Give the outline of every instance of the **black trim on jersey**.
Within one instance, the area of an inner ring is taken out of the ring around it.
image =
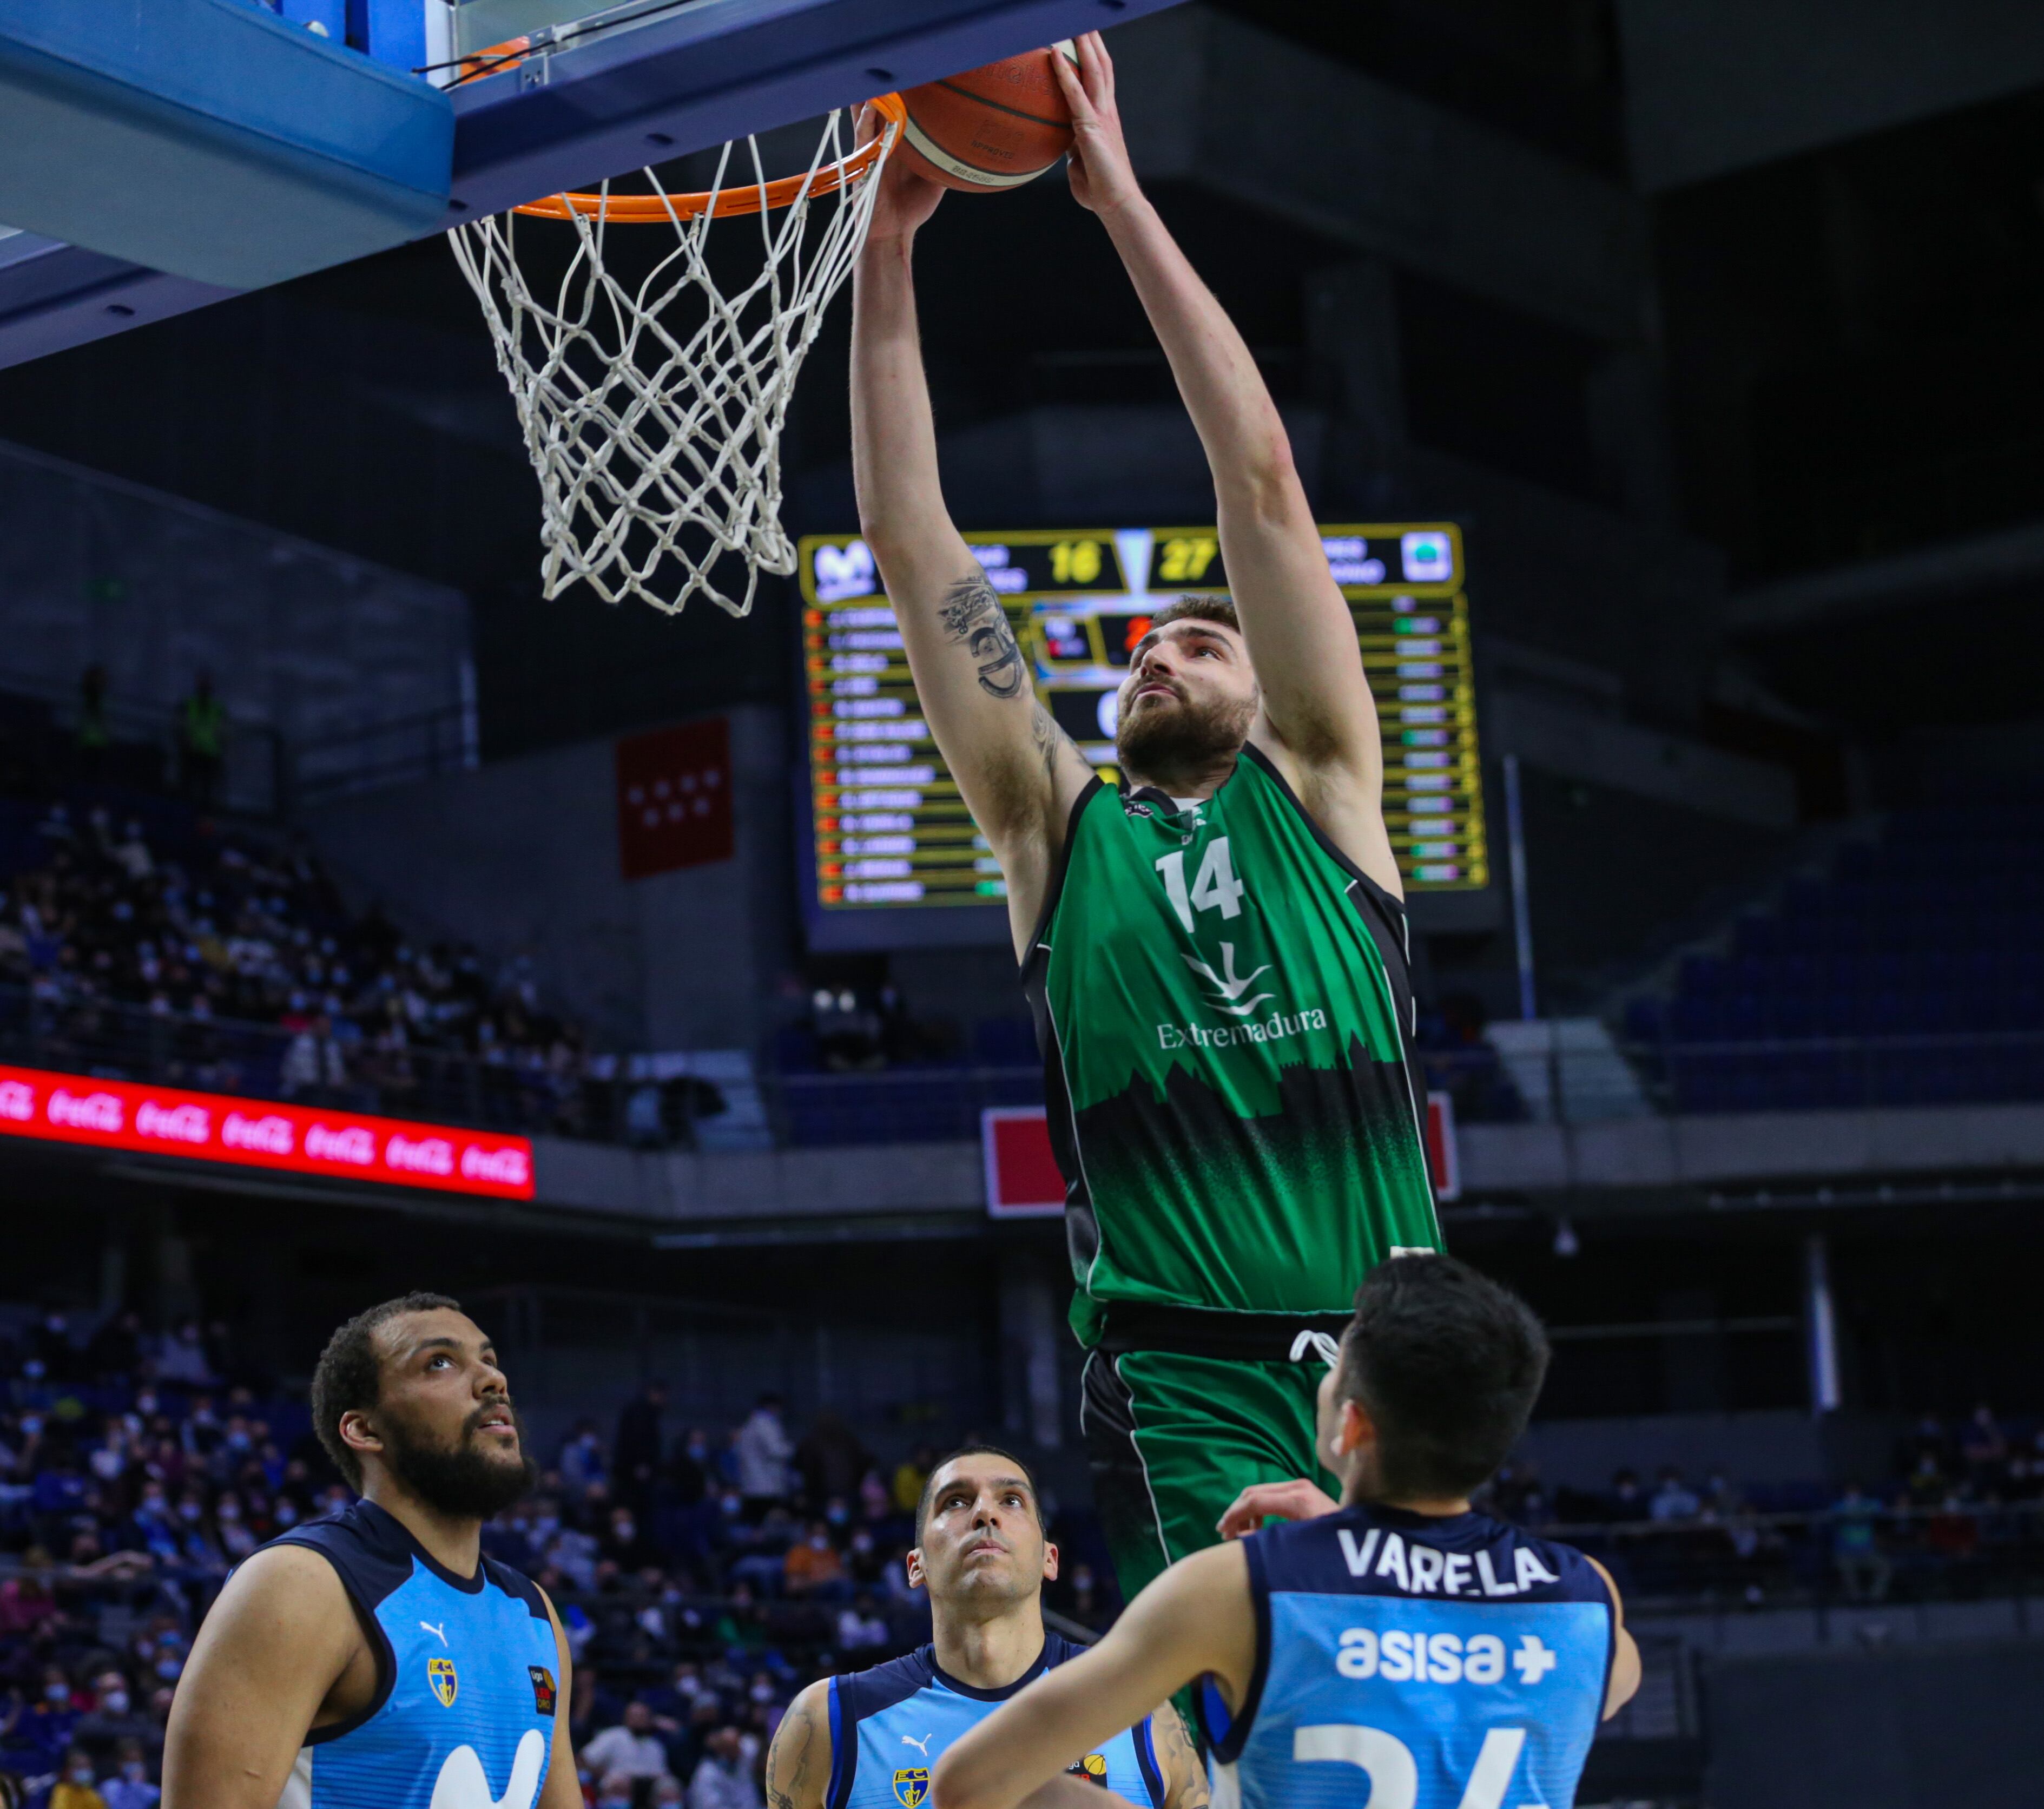
[[[1427,1091],[1416,1066],[1413,1043],[1416,1034],[1416,1007],[1412,991],[1409,918],[1404,902],[1373,879],[1335,842],[1304,804],[1269,756],[1252,745],[1244,744],[1243,756],[1253,758],[1297,814],[1322,851],[1350,876],[1350,899],[1377,946],[1392,995],[1394,1020],[1399,1041],[1399,1064],[1404,1072],[1416,1136],[1424,1158],[1426,1145],[1424,1101]]]
[[[1028,1669],[1009,1684],[991,1690],[971,1686],[946,1672],[936,1660],[933,1642],[905,1656],[854,1673],[833,1677],[829,1691],[830,1731],[832,1741],[832,1763],[825,1809],[845,1809],[856,1774],[859,1723],[894,1706],[934,1684],[976,1702],[999,1703],[1009,1700],[1047,1669],[1078,1655],[1087,1649],[1047,1630],[1042,1649]]]
[[[1212,1727],[1208,1716],[1209,1695],[1219,1698],[1210,1677],[1204,1680],[1193,1697],[1195,1711],[1215,1763],[1231,1765],[1239,1760],[1252,1728],[1267,1680],[1270,1661],[1271,1630],[1269,1584],[1259,1541],[1253,1537],[1243,1541],[1255,1618],[1256,1656],[1251,1676],[1242,1702],[1221,1730]],[[1216,1700],[1216,1707],[1224,1709],[1225,1704]]]
[[[448,1586],[466,1595],[480,1595],[491,1584],[506,1595],[523,1602],[535,1618],[549,1619],[542,1592],[530,1580],[494,1558],[482,1557],[474,1576],[463,1579],[432,1557],[402,1522],[374,1503],[363,1499],[332,1514],[301,1524],[268,1542],[271,1545],[292,1545],[317,1552],[332,1565],[371,1645],[377,1670],[377,1686],[369,1705],[353,1717],[306,1732],[304,1745],[326,1743],[359,1729],[385,1706],[395,1684],[395,1657],[388,1636],[375,1612],[381,1602],[411,1579],[415,1562]]]
[[[928,1685],[934,1676],[934,1646],[927,1645],[916,1651],[860,1672],[832,1678],[830,1687],[831,1724],[833,1751],[827,1809],[845,1809],[855,1774],[858,1753],[858,1722],[908,1699]]]
[[[1105,789],[1105,783],[1097,773],[1092,774],[1068,813],[1064,841],[1053,867],[1045,896],[1020,966],[1024,987],[1043,945],[1042,940],[1061,895],[1082,816],[1097,791]]]
[[[1103,1303],[1104,1328],[1096,1349],[1110,1356],[1133,1352],[1156,1352],[1186,1357],[1235,1361],[1291,1363],[1294,1343],[1302,1331],[1323,1333],[1340,1341],[1352,1322],[1352,1315],[1345,1313],[1285,1314],[1181,1307],[1153,1303],[1116,1299]]]
[[[1166,1809],[1166,1789],[1154,1745],[1151,1718],[1147,1716],[1131,1730],[1139,1766],[1151,1799],[1153,1809]]]

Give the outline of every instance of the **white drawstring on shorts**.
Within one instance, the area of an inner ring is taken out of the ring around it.
[[[1297,1335],[1291,1347],[1289,1361],[1301,1361],[1309,1354],[1316,1355],[1328,1368],[1338,1368],[1341,1356],[1339,1343],[1333,1336],[1324,1332],[1308,1328],[1301,1330]]]

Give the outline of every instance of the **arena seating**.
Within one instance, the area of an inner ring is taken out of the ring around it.
[[[2044,1097],[2044,803],[1958,802],[1896,813],[1879,842],[1849,845],[1827,876],[1792,881],[1775,910],[1739,919],[1727,954],[1687,958],[1673,999],[1637,998],[1627,1008],[1626,1030],[1636,1052],[1663,1082],[1673,1110],[1700,1112],[2025,1099]]]

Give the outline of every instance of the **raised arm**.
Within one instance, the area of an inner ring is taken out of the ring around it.
[[[1074,1758],[1137,1722],[1193,1678],[1211,1672],[1239,1704],[1255,1665],[1255,1629],[1246,1557],[1239,1545],[1209,1548],[1180,1561],[1143,1590],[1096,1647],[1047,1672],[949,1748],[932,1775],[932,1809],[1009,1809],[1032,1797],[1031,1809],[1072,1809],[1076,1800],[1059,1776]],[[1173,1809],[1192,1809],[1191,1800],[1181,1788]]]
[[[1112,63],[1097,33],[1078,38],[1079,70],[1057,58],[1053,64],[1074,113],[1075,140],[1069,168],[1074,197],[1100,217],[1127,268],[1202,442],[1215,483],[1219,534],[1228,580],[1262,694],[1262,716],[1251,737],[1278,760],[1324,828],[1373,879],[1396,894],[1402,888],[1381,818],[1382,754],[1377,723],[1349,608],[1332,579],[1280,415],[1239,333],[1180,249],[1135,180],[1118,118]]]
[[[166,1731],[162,1809],[275,1809],[308,1731],[330,1693],[347,1677],[366,1701],[374,1692],[375,1665],[339,1576],[323,1557],[302,1548],[283,1545],[256,1553],[235,1572],[207,1616],[178,1684]]]
[[[931,407],[918,337],[912,265],[913,234],[943,195],[940,187],[892,163],[883,172],[872,229],[855,275],[851,376],[853,460],[862,533],[874,556],[901,632],[924,717],[976,822],[1001,864],[1018,954],[1032,931],[1071,805],[1090,774],[1086,762],[1034,696],[1028,665],[998,596],[949,518],[942,495]]]

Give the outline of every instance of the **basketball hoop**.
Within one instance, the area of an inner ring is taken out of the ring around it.
[[[769,180],[755,138],[724,145],[710,189],[692,194],[648,193],[564,193],[518,207],[514,214],[568,224],[575,235],[571,261],[550,302],[539,298],[518,262],[513,214],[461,225],[448,234],[457,261],[480,301],[542,490],[543,587],[548,599],[582,581],[611,603],[632,595],[671,614],[700,593],[735,617],[749,613],[760,573],[792,574],[797,549],[781,526],[780,441],[794,383],[831,300],[852,270],[870,223],[879,174],[906,121],[902,102],[891,93],[870,101],[880,127],[864,144],[855,144],[858,109],[833,110],[806,172]],[[764,259],[756,276],[727,296],[705,259],[713,220],[758,215]],[[634,287],[605,268],[605,237],[611,227],[667,224],[675,244]],[[720,589],[713,570],[727,554],[744,560],[743,587]],[[700,324],[667,325],[669,312],[685,295],[703,304]],[[834,198],[813,247],[808,241],[812,213],[825,197]],[[734,160],[751,164],[751,179],[725,185]]]

